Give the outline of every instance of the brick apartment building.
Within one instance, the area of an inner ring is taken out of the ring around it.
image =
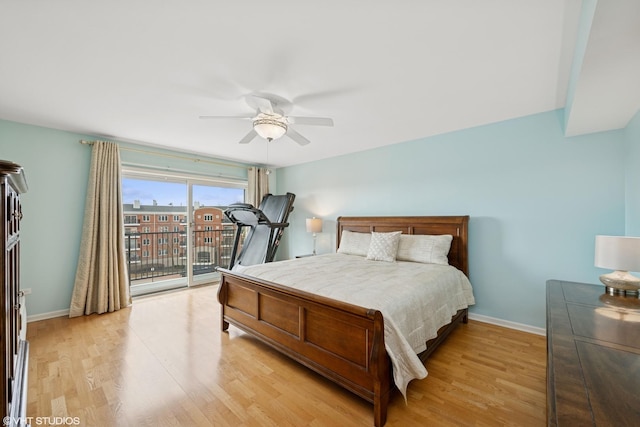
[[[185,206],[159,205],[155,202],[151,205],[143,205],[137,200],[132,204],[123,204],[126,248],[130,274],[133,280],[138,276],[143,276],[151,271],[161,275],[173,273],[184,273],[187,260],[187,210]],[[235,231],[235,227],[225,219],[222,208],[201,206],[197,202],[194,207],[193,249],[194,274],[210,272],[217,266],[228,266]]]

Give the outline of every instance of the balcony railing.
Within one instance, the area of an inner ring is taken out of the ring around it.
[[[185,277],[187,273],[186,235],[184,231],[171,232],[125,233],[125,246],[130,286],[159,279],[163,280],[172,278]],[[226,226],[221,230],[193,231],[193,253],[191,258],[193,263],[193,274],[197,275],[214,272],[217,266],[227,267],[231,256],[236,226]]]

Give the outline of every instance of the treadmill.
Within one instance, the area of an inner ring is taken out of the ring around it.
[[[289,224],[287,220],[290,213],[293,209],[293,203],[296,196],[290,192],[283,195],[265,194],[258,208],[246,203],[236,203],[229,206],[224,212],[226,217],[237,226],[229,267],[230,270],[237,270],[242,266],[247,266],[265,263],[273,261],[282,235],[285,229]],[[249,228],[240,250],[240,240],[245,228]]]

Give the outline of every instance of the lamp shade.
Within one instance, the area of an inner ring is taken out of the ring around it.
[[[306,219],[306,228],[307,232],[316,233],[318,233],[322,231],[322,219],[313,217],[315,218],[310,218]]]
[[[283,136],[287,131],[287,125],[281,121],[273,119],[265,118],[262,118],[254,120],[253,125],[254,129],[259,136],[270,141],[277,139]]]
[[[614,270],[640,272],[640,237],[612,236],[597,235],[595,242],[595,266],[598,267]]]

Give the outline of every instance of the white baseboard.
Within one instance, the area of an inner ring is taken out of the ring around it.
[[[487,316],[476,314],[469,312],[469,319],[477,321],[496,325],[508,328],[522,331],[535,334],[540,335],[546,336],[546,329],[529,325],[504,320]]]
[[[64,309],[66,310],[61,310],[50,312],[27,316],[27,321],[28,323],[36,321],[44,320],[59,317],[69,316],[69,309]]]

